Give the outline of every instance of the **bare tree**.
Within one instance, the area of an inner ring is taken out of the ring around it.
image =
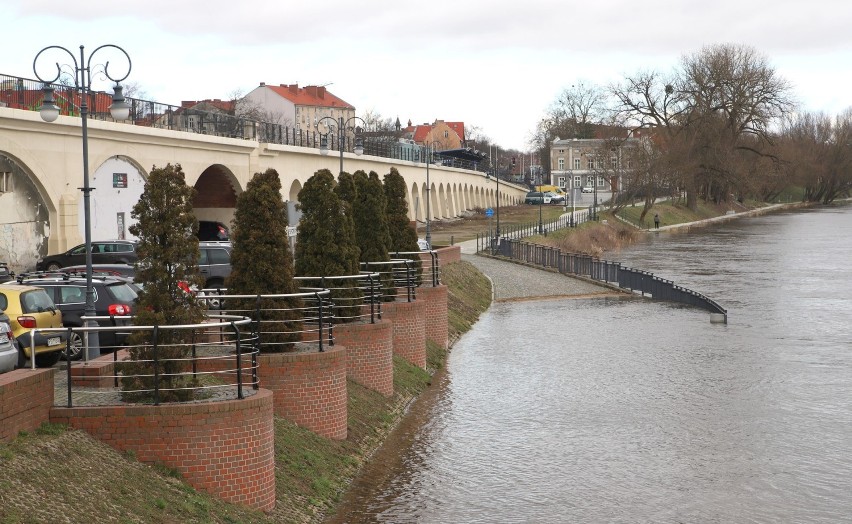
[[[683,57],[680,68],[668,76],[653,72],[640,73],[621,84],[610,88],[618,103],[618,112],[637,127],[650,129],[655,136],[654,143],[661,148],[665,161],[675,169],[669,169],[687,193],[687,205],[694,210],[699,197],[721,202],[735,195],[740,199],[755,186],[746,178],[755,172],[755,165],[765,165],[765,158],[774,159],[770,126],[794,108],[788,85],[768,64],[767,60],[748,47],[736,45],[717,45],[706,47],[696,54]]]

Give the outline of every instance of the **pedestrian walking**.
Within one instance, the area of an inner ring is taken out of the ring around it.
[[[654,221],[655,229],[659,229],[660,219],[658,214],[656,212],[654,216]]]

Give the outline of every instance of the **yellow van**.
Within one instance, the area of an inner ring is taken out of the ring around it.
[[[553,185],[540,185],[535,187],[535,191],[542,192],[550,192],[565,196],[565,192],[560,187]]]

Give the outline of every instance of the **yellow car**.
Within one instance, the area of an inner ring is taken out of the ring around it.
[[[25,360],[31,358],[31,329],[62,327],[62,315],[46,292],[41,288],[23,285],[4,285],[0,286],[0,307],[9,317],[13,334],[19,349],[18,367],[25,366]],[[35,362],[38,367],[49,367],[56,364],[65,348],[67,335],[63,333],[35,333]]]

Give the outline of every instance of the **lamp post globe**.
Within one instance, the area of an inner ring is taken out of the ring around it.
[[[340,169],[341,174],[343,171],[343,167],[346,133],[347,129],[355,132],[355,139],[353,151],[358,157],[364,153],[363,141],[361,134],[362,127],[352,124],[359,122],[366,128],[366,122],[359,117],[355,116],[345,119],[341,116],[336,119],[330,116],[326,116],[316,120],[314,127],[320,135],[320,154],[326,157],[329,153],[329,137],[336,133],[338,142]],[[325,132],[321,131],[321,126],[325,128]]]

